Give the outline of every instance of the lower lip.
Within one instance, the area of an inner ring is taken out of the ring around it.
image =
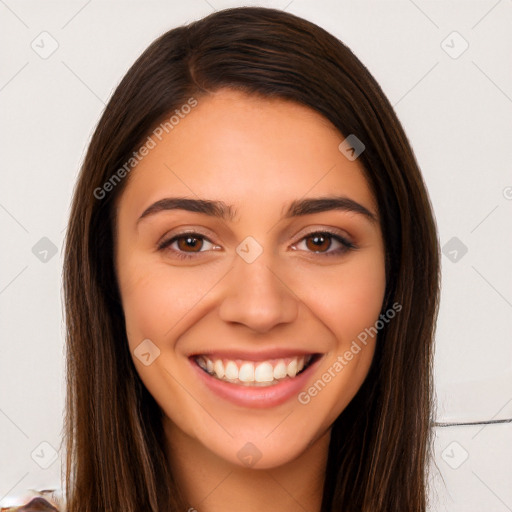
[[[270,386],[249,386],[239,385],[220,380],[211,376],[199,367],[191,357],[190,362],[199,376],[201,382],[210,390],[220,397],[240,406],[252,408],[268,408],[280,405],[297,396],[306,385],[308,379],[315,369],[321,358],[317,359],[301,373],[293,378],[286,378],[277,384]]]

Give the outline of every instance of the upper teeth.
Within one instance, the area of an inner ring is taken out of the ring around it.
[[[231,360],[213,359],[204,355],[196,357],[197,364],[206,371],[212,375],[222,380],[231,381],[236,381],[244,383],[269,383],[288,377],[295,377],[310,361],[313,355],[301,356],[297,356],[290,358],[268,360],[270,361],[255,362],[239,360]]]

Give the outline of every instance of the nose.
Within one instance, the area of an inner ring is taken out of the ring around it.
[[[219,315],[224,322],[242,324],[256,332],[265,333],[280,324],[292,323],[297,317],[299,309],[299,299],[295,294],[286,284],[286,279],[281,267],[272,265],[271,258],[266,257],[265,252],[250,264],[239,257],[235,258],[234,267],[228,274],[229,278],[226,284],[226,293],[220,307]]]

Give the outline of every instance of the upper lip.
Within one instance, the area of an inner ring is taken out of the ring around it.
[[[189,357],[197,357],[203,355],[212,358],[235,360],[236,359],[252,361],[261,361],[291,357],[306,355],[312,355],[318,353],[309,351],[297,349],[289,349],[278,348],[274,349],[268,349],[255,352],[252,352],[240,350],[206,350],[203,352],[196,352]]]

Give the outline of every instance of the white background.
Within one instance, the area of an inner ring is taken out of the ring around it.
[[[345,42],[370,70],[394,106],[408,136],[426,180],[437,219],[441,246],[456,236],[458,246],[447,245],[443,259],[442,297],[436,344],[437,422],[450,425],[436,427],[436,454],[430,512],[512,512],[512,171],[512,0],[468,1],[281,1],[246,3],[281,8],[317,23]],[[54,2],[0,0],[0,29],[2,64],[0,71],[1,149],[0,228],[3,249],[0,253],[0,501],[5,506],[31,489],[60,488],[61,460],[51,463],[52,450],[60,448],[64,395],[64,345],[61,294],[62,247],[72,190],[91,133],[114,88],[139,54],[161,33],[220,9],[243,4],[219,0],[122,2],[101,0]],[[42,256],[40,251],[51,246],[45,237],[56,247],[56,255]],[[59,46],[50,56],[40,54],[53,48]]]

